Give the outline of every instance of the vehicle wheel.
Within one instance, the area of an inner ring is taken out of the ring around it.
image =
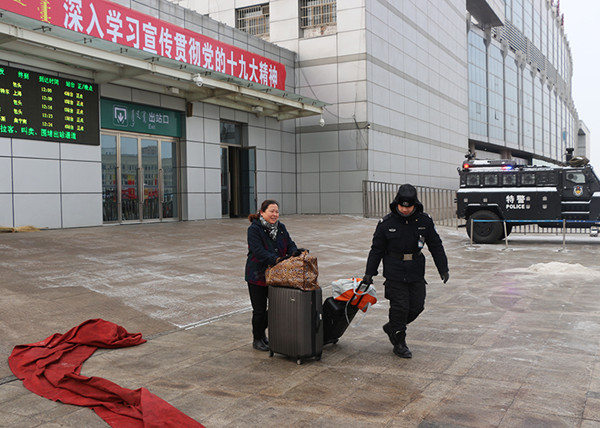
[[[498,215],[490,211],[484,210],[474,212],[467,220],[467,232],[474,242],[485,244],[495,243],[503,237],[504,233],[502,222],[498,221],[499,219]],[[488,220],[485,222],[473,222],[473,230],[471,230],[471,219],[476,220]]]

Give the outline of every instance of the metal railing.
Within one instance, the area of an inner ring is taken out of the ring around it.
[[[566,229],[566,234],[590,234],[590,227],[574,227],[570,226],[562,227],[541,227],[536,224],[512,224],[511,234],[519,234],[523,235],[534,234],[539,235],[537,234],[555,235],[557,236],[563,234]],[[553,221],[557,223],[561,220]]]
[[[418,193],[418,199],[424,206],[424,211],[428,213],[433,219],[437,225],[446,226],[457,226],[465,221],[456,217],[456,191],[447,189],[442,189],[420,186],[415,186]],[[364,180],[363,183],[363,212],[365,217],[370,218],[379,218],[384,216],[390,212],[390,204],[394,199],[401,184]]]
[[[512,230],[510,234],[518,233],[525,234],[518,228],[523,228],[529,226],[533,226],[537,227],[530,234],[562,235],[562,245],[564,250],[566,246],[566,237],[570,234],[586,233],[593,237],[597,237],[599,233],[598,221],[584,220],[571,220],[571,222],[580,223],[583,227],[577,227],[567,226],[567,220],[563,218],[561,227],[553,227],[547,228],[536,225],[524,225],[519,223],[527,222],[532,220],[523,221],[525,220],[478,220],[471,218],[470,220],[471,231],[476,223],[501,222],[504,230],[504,241],[507,248],[509,240],[509,224]],[[540,224],[547,223],[559,223],[559,221],[553,220],[534,220]],[[470,235],[470,245],[473,246],[473,234]]]

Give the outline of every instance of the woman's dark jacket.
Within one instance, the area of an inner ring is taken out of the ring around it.
[[[414,205],[415,209],[412,214],[406,217],[400,215],[397,209],[398,202],[394,200],[390,205],[391,212],[379,221],[373,236],[372,244],[367,261],[366,274],[374,276],[378,274],[379,263],[383,260],[383,276],[390,281],[403,282],[415,282],[424,280],[425,272],[425,257],[419,249],[419,240],[421,236],[431,254],[440,275],[449,271],[448,263],[441,239],[435,228],[434,223],[430,216],[423,212],[423,206],[417,199]],[[413,254],[413,260],[403,260],[405,254]]]
[[[268,231],[261,224],[260,220],[253,220],[247,231],[248,251],[248,255],[245,270],[245,280],[250,283],[260,285],[266,285],[265,278],[265,271],[267,267],[275,265],[277,258],[293,254],[297,251],[296,245],[290,236],[284,224],[279,222],[276,240],[271,239]]]

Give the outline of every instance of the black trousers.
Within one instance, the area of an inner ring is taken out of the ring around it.
[[[262,286],[248,283],[248,287],[252,309],[252,324],[253,340],[259,340],[267,336],[265,332],[268,325],[268,315],[267,311],[268,299],[268,286]]]
[[[389,313],[389,323],[393,330],[401,332],[400,334],[405,334],[406,329],[406,325],[413,321],[423,312],[426,295],[426,284],[425,280],[409,283],[386,280],[384,284],[385,286],[385,298],[389,300],[390,304]]]

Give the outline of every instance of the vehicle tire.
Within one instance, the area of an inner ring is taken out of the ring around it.
[[[467,224],[466,226],[468,235],[472,238],[473,242],[477,243],[486,244],[494,243],[503,238],[504,232],[502,222],[497,221],[501,219],[493,212],[486,210],[481,210],[473,213],[467,220]],[[471,230],[471,219],[476,220],[489,220],[486,222],[473,222],[473,230]]]

